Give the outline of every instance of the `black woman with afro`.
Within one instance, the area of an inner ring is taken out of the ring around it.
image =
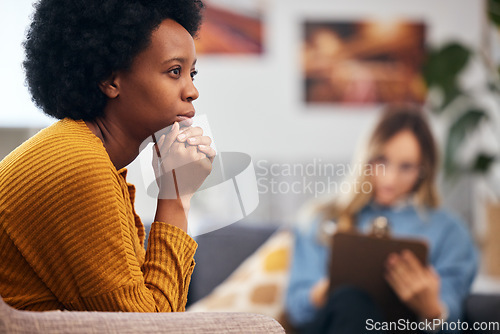
[[[196,72],[196,54],[193,40],[201,23],[203,3],[199,0],[41,0],[37,4],[24,44],[26,53],[24,64],[27,84],[36,105],[57,121],[22,144],[0,162],[0,294],[6,302],[17,309],[42,311],[51,310],[67,310],[153,312],[184,311],[197,244],[187,233],[187,215],[192,195],[211,171],[215,151],[210,147],[211,141],[200,128],[191,126],[195,110],[192,103],[200,95],[192,82]],[[142,145],[149,138],[155,141],[157,183],[161,192],[175,184],[176,196],[158,196],[155,217],[145,249],[145,229],[134,208],[135,187],[126,181],[126,166],[138,156]],[[175,177],[178,166],[190,166],[190,180],[180,193]]]

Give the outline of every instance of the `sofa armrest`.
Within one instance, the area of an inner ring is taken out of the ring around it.
[[[280,324],[275,320],[266,316],[248,313],[224,313],[220,312],[214,313],[187,313],[183,312],[175,313],[132,313],[110,312],[87,312],[65,311],[33,312],[16,310],[7,305],[0,297],[0,333],[78,333],[175,333],[285,333]]]
[[[466,301],[465,310],[465,316],[467,321],[471,324],[475,322],[500,322],[500,294],[482,294],[474,293],[469,295]]]

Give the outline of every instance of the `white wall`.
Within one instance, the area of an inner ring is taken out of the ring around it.
[[[54,122],[37,109],[32,102],[27,89],[24,84],[24,74],[22,68],[22,63],[24,56],[22,45],[26,30],[30,22],[30,16],[33,10],[32,5],[33,1],[29,0],[0,0],[0,74],[0,127],[43,127]]]
[[[262,8],[267,8],[265,14],[265,54],[261,57],[200,57],[198,64],[199,74],[195,80],[201,95],[195,104],[198,113],[207,114],[218,150],[246,152],[252,156],[255,162],[264,159],[275,161],[302,161],[309,162],[316,158],[344,162],[349,160],[359,137],[372,125],[377,115],[378,107],[358,108],[337,107],[309,108],[302,101],[300,70],[300,59],[301,23],[307,19],[323,18],[334,19],[381,19],[398,17],[422,20],[428,23],[428,43],[437,44],[455,38],[476,46],[480,39],[480,24],[483,0],[307,0],[268,0],[259,2]],[[20,66],[22,58],[21,43],[31,9],[30,1],[4,1],[0,2],[0,40],[3,50],[0,54],[0,126],[45,126],[51,122],[33,107],[23,83],[23,76]],[[137,209],[146,222],[153,217],[155,201],[146,196],[141,186],[140,169],[134,162],[130,167],[129,179],[138,185]]]
[[[342,19],[371,18],[380,19],[398,17],[422,20],[428,23],[428,40],[430,44],[441,43],[450,38],[457,38],[474,45],[478,43],[482,2],[477,0],[424,0],[412,1],[390,0],[360,0],[348,1],[314,0],[305,1],[276,0],[267,2],[270,8],[266,16],[266,54],[263,58],[204,57],[199,60],[199,75],[196,80],[201,95],[196,104],[198,112],[207,113],[210,121],[219,150],[237,150],[246,152],[256,157],[273,157],[277,159],[290,159],[319,157],[334,155],[341,159],[349,159],[360,133],[367,129],[376,117],[377,107],[359,108],[339,107],[309,108],[302,101],[300,63],[301,22],[308,18],[334,18]]]

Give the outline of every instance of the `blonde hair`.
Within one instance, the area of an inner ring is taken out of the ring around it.
[[[356,228],[355,218],[358,212],[370,202],[373,197],[373,191],[364,191],[363,185],[370,181],[371,175],[365,170],[371,166],[371,162],[380,156],[385,145],[396,134],[404,130],[410,130],[416,138],[422,152],[421,173],[419,178],[412,190],[414,197],[415,204],[422,207],[434,208],[440,205],[440,199],[435,182],[438,166],[438,157],[437,148],[431,131],[422,109],[412,105],[393,105],[387,107],[369,139],[367,146],[362,153],[362,157],[356,162],[363,168],[351,182],[350,192],[341,197],[320,206],[318,210],[324,220],[337,220],[339,230],[351,230]]]

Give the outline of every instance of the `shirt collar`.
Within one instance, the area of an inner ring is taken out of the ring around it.
[[[371,209],[378,211],[386,210],[390,210],[396,212],[402,211],[406,209],[415,205],[415,196],[413,195],[409,195],[402,198],[397,201],[392,205],[384,205],[378,204],[373,198],[368,205]]]
[[[419,217],[423,221],[427,221],[429,217],[428,218],[428,213],[427,208],[417,204],[416,197],[413,193],[399,200],[392,205],[388,206],[381,205],[377,203],[372,199],[365,208],[371,211],[381,213],[390,211],[391,212],[398,213],[403,212],[407,210],[414,210]]]

